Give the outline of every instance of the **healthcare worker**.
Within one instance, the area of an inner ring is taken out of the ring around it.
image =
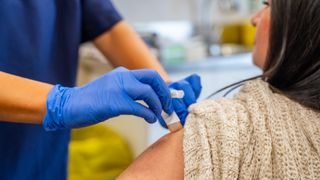
[[[42,180],[62,180],[67,178],[68,145],[70,137],[70,129],[91,125],[121,114],[127,114],[139,116],[151,123],[161,118],[160,114],[162,110],[169,114],[176,110],[183,123],[187,112],[187,107],[194,102],[199,95],[201,88],[199,76],[193,76],[169,85],[178,89],[185,90],[186,95],[185,99],[172,102],[167,85],[162,79],[169,80],[168,76],[158,63],[149,53],[148,49],[122,18],[109,0],[0,0],[0,163],[0,179],[19,180],[23,179]],[[76,74],[79,44],[86,41],[93,41],[97,47],[111,62],[115,66],[124,66],[130,69],[137,69],[146,68],[155,70],[128,70],[124,68],[119,68],[81,87],[74,87]],[[148,106],[139,105],[135,100],[144,100]]]

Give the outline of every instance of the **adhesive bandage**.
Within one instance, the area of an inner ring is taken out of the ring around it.
[[[177,112],[174,112],[170,115],[169,115],[163,111],[162,114],[161,114],[168,127],[168,129],[172,132],[178,131],[179,130],[183,128],[180,122],[180,120],[176,113]],[[171,98],[176,98],[180,99],[184,97],[184,91],[180,90],[178,90],[170,89]]]
[[[170,89],[171,98],[176,98],[180,99],[184,97],[184,91],[182,90],[178,90]]]

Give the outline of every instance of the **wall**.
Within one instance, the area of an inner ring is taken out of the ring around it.
[[[196,12],[194,8],[198,0],[114,0],[113,2],[123,15],[129,22],[144,22],[157,21],[178,20],[193,20],[195,16],[194,12]]]
[[[249,2],[258,0],[236,0],[239,5],[239,12],[235,13],[221,13],[218,9],[217,0],[156,0],[114,0],[113,2],[127,20],[132,23],[140,22],[163,21],[174,20],[172,21],[182,20],[186,20],[194,22],[199,22],[205,18],[214,22],[229,22],[242,20],[250,17],[249,6]],[[210,4],[209,9],[207,6],[203,6],[205,2]],[[207,13],[203,14],[205,8],[210,10]]]

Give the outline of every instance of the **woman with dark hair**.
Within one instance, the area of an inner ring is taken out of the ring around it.
[[[264,1],[265,7],[252,18],[252,24],[257,27],[255,47],[253,54],[253,62],[263,70],[263,75],[247,81],[239,93],[232,99],[222,99],[215,101],[209,100],[191,106],[184,130],[170,134],[161,139],[140,156],[118,179],[257,179],[320,179],[320,49],[320,0],[270,0]]]

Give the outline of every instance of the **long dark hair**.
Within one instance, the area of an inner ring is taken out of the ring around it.
[[[271,4],[271,25],[268,55],[264,71],[264,76],[273,89],[306,106],[319,110],[320,108],[320,0],[274,0]]]
[[[268,54],[263,75],[258,77],[263,79],[270,84],[270,87],[277,92],[285,95],[291,99],[313,109],[320,110],[320,0],[273,0],[271,3],[271,24]],[[245,80],[232,85],[242,84]]]

